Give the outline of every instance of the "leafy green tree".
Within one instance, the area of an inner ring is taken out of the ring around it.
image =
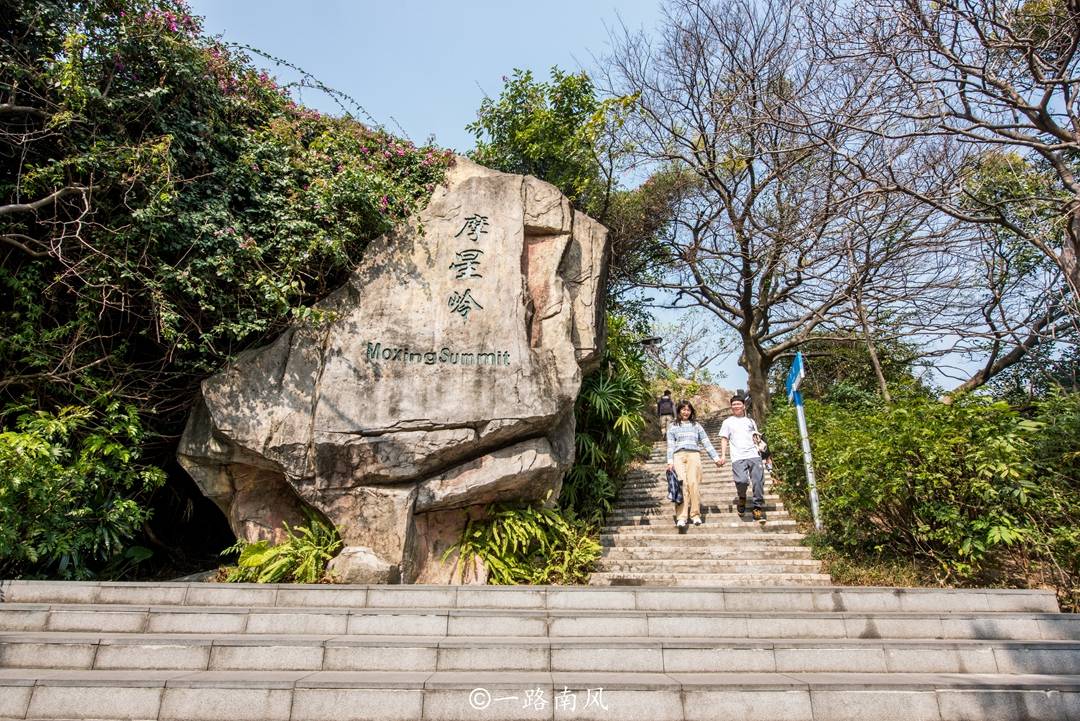
[[[614,183],[611,129],[618,124],[619,101],[598,99],[593,83],[586,73],[566,74],[554,66],[550,72],[550,82],[536,81],[530,71],[514,70],[496,101],[487,97],[481,103],[476,121],[466,128],[476,136],[477,146],[469,155],[479,163],[505,172],[532,175],[555,185],[578,208],[603,222]]]
[[[10,578],[25,575],[53,575],[68,579],[89,577],[92,569],[116,561],[149,516],[144,503],[148,495],[165,481],[162,471],[138,462],[145,433],[135,408],[103,399],[99,408],[67,406],[54,413],[11,407],[2,419],[11,429],[0,432],[0,575]]]
[[[34,3],[0,0],[0,279],[0,390],[6,400],[58,415],[68,406],[90,409],[89,427],[108,423],[95,399],[106,394],[137,414],[142,425],[141,452],[127,458],[131,474],[150,473],[153,464],[167,462],[200,380],[245,348],[262,343],[295,318],[314,318],[310,304],[341,283],[371,240],[425,202],[450,161],[450,153],[431,147],[419,148],[348,117],[329,117],[296,104],[271,76],[256,69],[244,53],[204,34],[181,0],[43,0]]]

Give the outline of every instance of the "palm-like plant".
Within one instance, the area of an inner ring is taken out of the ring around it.
[[[645,372],[645,359],[639,342],[640,334],[633,331],[625,318],[608,316],[608,344],[601,367],[585,379],[576,406],[577,431],[576,440],[577,460],[565,479],[560,501],[563,508],[588,521],[599,524],[610,511],[620,483],[630,462],[645,449],[639,435],[645,424],[644,409],[652,399]]]

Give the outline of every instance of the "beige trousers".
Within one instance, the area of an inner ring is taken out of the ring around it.
[[[674,421],[674,416],[665,414],[659,417],[660,421],[661,430],[662,434],[666,437],[667,432],[669,425]]]
[[[676,452],[673,457],[674,470],[683,483],[683,503],[677,504],[675,512],[676,518],[685,520],[700,517],[700,505],[699,488],[702,476],[700,454],[698,450],[689,451],[685,450]]]

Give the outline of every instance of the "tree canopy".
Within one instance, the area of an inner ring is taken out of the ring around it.
[[[435,147],[418,147],[347,115],[332,118],[299,105],[267,72],[258,70],[244,51],[202,34],[199,21],[177,0],[45,0],[35,3],[0,1],[0,265],[0,387],[7,405],[0,415],[6,427],[27,413],[59,414],[66,430],[58,434],[30,421],[19,422],[23,432],[75,449],[89,433],[122,415],[142,424],[146,453],[120,464],[134,475],[166,460],[200,380],[240,350],[263,341],[293,319],[311,316],[310,304],[341,282],[370,241],[424,202],[442,177],[451,155]],[[71,563],[73,549],[62,550],[40,564]],[[0,470],[0,489],[15,476]],[[8,502],[26,490],[10,487]],[[89,415],[61,408],[90,409]]]

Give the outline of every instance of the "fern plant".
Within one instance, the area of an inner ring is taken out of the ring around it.
[[[326,579],[326,565],[343,545],[335,527],[309,514],[308,525],[291,526],[287,523],[283,524],[287,540],[274,546],[265,540],[250,542],[240,539],[232,546],[222,552],[222,556],[240,554],[236,566],[226,567],[224,581],[230,582],[279,583],[317,583]]]
[[[448,548],[443,557],[444,563],[456,551],[463,576],[478,558],[489,571],[488,583],[498,585],[531,584],[575,584],[585,582],[601,552],[600,545],[590,535],[587,525],[566,515],[557,508],[499,505],[492,507],[488,517],[469,521],[457,543]]]

